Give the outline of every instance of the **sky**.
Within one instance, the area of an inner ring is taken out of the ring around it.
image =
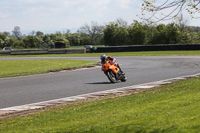
[[[142,0],[0,0],[0,32],[6,31],[11,32],[15,26],[19,26],[21,31],[25,33],[33,31],[41,31],[45,33],[48,32],[54,32],[58,31],[62,32],[68,29],[70,30],[74,30],[79,28],[85,24],[89,24],[93,21],[99,24],[107,24],[110,22],[116,21],[119,17],[120,18],[126,21],[130,24],[135,20],[140,20],[137,15],[141,15]],[[189,20],[189,25],[200,26],[199,20]]]

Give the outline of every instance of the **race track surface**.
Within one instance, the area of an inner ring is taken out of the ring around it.
[[[112,89],[128,86],[146,83],[161,80],[194,74],[199,73],[200,71],[200,56],[151,56],[137,57],[116,57],[117,60],[121,65],[122,70],[125,72],[128,78],[127,82],[121,83],[123,82],[113,84],[109,82],[109,81],[102,71],[100,67],[96,67],[88,69],[82,69],[71,71],[67,71],[36,75],[19,77],[13,78],[6,78],[0,79],[0,108],[3,108],[28,104],[50,100],[72,96],[107,90]],[[29,57],[23,58],[17,57],[13,58],[3,57],[0,60],[32,59],[79,59],[99,61],[99,57]]]

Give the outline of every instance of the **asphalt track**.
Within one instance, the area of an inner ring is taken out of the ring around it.
[[[200,72],[200,56],[151,56],[137,57],[116,57],[122,68],[126,74],[128,78],[127,82],[114,84],[110,83],[103,73],[100,67],[91,68],[87,69],[80,69],[72,71],[67,71],[36,75],[19,77],[13,78],[6,78],[0,79],[0,109],[3,108],[22,105],[45,101],[67,97],[90,93],[95,92],[113,89],[123,87],[135,85],[162,80],[183,76],[195,74]],[[0,60],[12,60],[21,59],[23,60],[30,59],[79,59],[99,61],[99,57],[21,57],[5,58],[1,57]]]

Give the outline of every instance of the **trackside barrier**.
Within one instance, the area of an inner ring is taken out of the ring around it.
[[[41,54],[47,54],[48,53],[48,49],[44,49],[42,50],[15,50],[11,51],[11,53],[9,54],[14,55],[28,55]]]
[[[139,45],[123,46],[115,46],[101,47],[97,47],[94,49],[89,49],[91,50],[87,52],[95,53],[99,53],[114,52],[128,52],[145,51],[168,51],[185,50],[200,50],[200,44],[170,44],[162,45],[164,44],[161,44],[157,45]]]
[[[48,53],[51,54],[69,54],[82,53],[86,53],[86,49],[84,48],[66,48],[64,49],[48,49]]]
[[[10,55],[11,53],[11,51],[9,50],[4,50],[6,51],[0,50],[0,55]]]
[[[0,55],[30,55],[45,54],[69,54],[82,53],[86,53],[86,49],[84,48],[65,48],[63,49],[46,49],[30,50],[14,50],[12,51],[8,50],[2,51],[4,50],[0,50]]]
[[[97,53],[116,52],[124,52],[149,51],[166,51],[185,50],[200,50],[200,44],[169,44],[165,45],[159,44],[161,45],[141,45],[123,46],[118,46],[100,47],[96,47],[91,49],[79,48],[73,48],[55,49],[47,49],[29,50],[12,50],[14,51],[6,50],[4,51],[0,50],[0,55],[27,55],[46,54],[66,54],[85,53]]]

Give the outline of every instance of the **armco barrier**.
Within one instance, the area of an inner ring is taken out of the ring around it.
[[[4,51],[0,50],[0,55],[24,55],[47,54],[66,54],[83,53],[98,53],[115,52],[126,52],[143,51],[167,51],[184,50],[200,50],[200,44],[170,44],[166,45],[141,45],[123,46],[118,46],[100,47],[96,47],[92,49],[78,48],[73,48],[55,49],[50,49],[26,50],[14,50],[12,51],[8,50]]]
[[[66,49],[49,49],[48,52],[48,54],[66,54],[66,52],[67,54]]]
[[[102,47],[98,47],[95,49],[90,49],[90,52],[98,53],[113,52],[125,52],[142,51],[167,51],[184,50],[200,50],[200,44],[169,44],[167,45],[140,45],[124,46],[116,46]]]
[[[86,53],[86,49],[84,48],[77,48],[79,49],[73,48],[67,48],[63,49],[46,49],[30,50],[17,50],[9,51],[11,50],[2,51],[1,49],[0,54],[1,55],[29,55],[44,54],[66,54],[81,53]]]
[[[48,54],[48,49],[44,49],[40,50],[15,50],[11,51],[10,55],[11,54],[12,55],[29,55],[42,54]]]
[[[67,48],[63,49],[48,49],[48,54],[69,54],[82,53],[86,53],[86,49],[84,48]]]
[[[1,50],[0,53],[0,55],[10,55],[11,53],[11,51],[9,50],[4,50],[6,51]]]

